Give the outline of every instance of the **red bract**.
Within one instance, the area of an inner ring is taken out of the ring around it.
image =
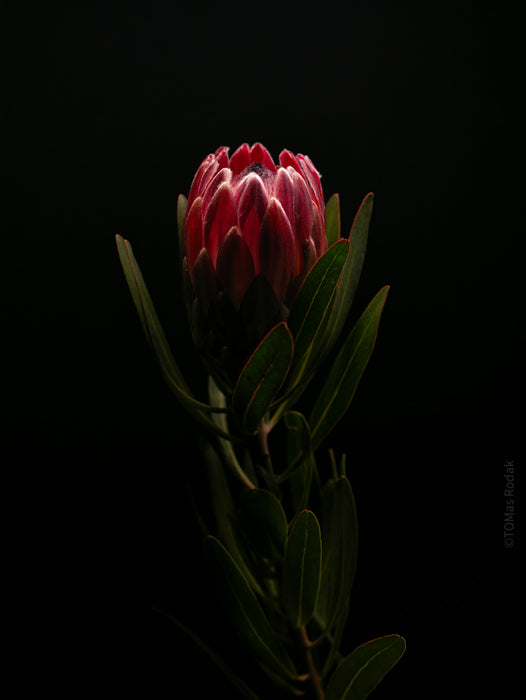
[[[275,323],[286,319],[295,295],[307,271],[327,248],[325,229],[325,206],[319,175],[309,157],[283,150],[279,157],[279,165],[275,164],[267,149],[259,142],[250,147],[245,142],[229,157],[227,147],[221,147],[202,162],[191,185],[183,227],[183,258],[194,336],[199,345],[214,355],[237,344],[245,353]]]
[[[229,159],[227,147],[222,147],[205,159],[196,173],[190,191],[184,225],[184,252],[192,281],[196,265],[211,265],[216,271],[218,288],[226,293],[237,308],[254,277],[261,272],[270,282],[279,301],[284,302],[291,283],[307,269],[327,248],[324,221],[324,201],[318,173],[309,158],[301,155],[295,156],[285,149],[280,155],[280,165],[276,166],[263,144],[257,143],[250,148],[246,143],[239,147]]]

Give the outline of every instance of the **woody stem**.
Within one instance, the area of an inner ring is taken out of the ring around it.
[[[307,635],[306,627],[304,626],[299,629],[304,657],[305,659],[309,674],[310,681],[316,700],[324,700],[325,696],[321,681],[321,678],[315,665],[311,650],[312,644]]]
[[[258,434],[261,450],[265,461],[265,465],[272,480],[275,480],[275,476],[269,449],[268,444],[268,437],[269,429],[263,418],[260,422],[258,430]]]

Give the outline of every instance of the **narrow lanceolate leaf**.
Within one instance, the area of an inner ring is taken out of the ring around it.
[[[116,239],[120,259],[131,294],[147,338],[155,352],[163,373],[171,378],[181,393],[190,396],[190,390],[173,356],[160,323],[139,267],[135,259],[131,244],[117,234]]]
[[[338,612],[337,619],[331,634],[328,639],[330,646],[328,653],[325,659],[321,673],[322,677],[326,677],[333,667],[335,662],[341,662],[343,658],[340,652],[341,643],[346,627],[350,605],[350,600],[348,597],[342,610]]]
[[[342,274],[335,302],[332,308],[328,335],[324,350],[324,357],[328,354],[337,340],[343,328],[356,293],[365,257],[369,226],[372,213],[374,195],[370,192],[364,199],[356,215],[350,233],[350,250]]]
[[[214,650],[199,636],[170,614],[158,609],[153,609],[171,621],[193,641],[210,659],[232,684],[241,695],[247,700],[260,700],[259,696],[249,687],[245,681],[236,674],[218,653]],[[199,688],[195,691],[199,694]]]
[[[322,527],[323,564],[316,616],[316,620],[324,632],[328,632],[335,626],[340,628],[346,621],[340,619],[344,614],[346,618],[348,609],[347,605],[355,575],[356,569],[358,538],[358,529],[355,503],[350,483],[346,477],[339,477],[326,483],[322,491],[323,516]]]
[[[271,559],[284,556],[287,538],[287,519],[281,503],[272,493],[263,489],[257,489],[245,493],[242,497],[240,507],[240,516],[243,529],[254,550],[258,552],[264,557]]]
[[[349,241],[340,240],[330,247],[313,266],[306,277],[293,304],[288,321],[288,325],[294,339],[294,355],[292,367],[291,382],[296,383],[299,379],[317,359],[323,348],[324,340],[328,331],[328,325],[331,309],[336,295],[338,283],[349,252]]]
[[[119,255],[125,276],[145,334],[155,354],[165,381],[181,403],[199,422],[205,425],[212,431],[225,437],[230,437],[214,424],[206,414],[218,410],[213,407],[198,401],[194,398],[174,358],[156,312],[139,267],[135,259],[131,245],[128,241],[117,235],[116,240]]]
[[[284,414],[284,421],[287,432],[287,464],[289,465],[278,481],[283,482],[288,481],[294,515],[290,524],[294,527],[302,514],[307,508],[321,512],[321,499],[320,494],[321,490],[320,479],[313,453],[309,427],[305,417],[300,413],[293,410]]]
[[[341,234],[340,211],[339,195],[336,193],[331,196],[327,202],[325,211],[326,219],[326,232],[328,245],[329,247],[338,240],[340,239]]]
[[[184,195],[180,194],[178,198],[177,205],[177,217],[178,231],[179,253],[181,256],[183,249],[183,222],[186,211],[187,205],[187,199]]]
[[[365,700],[376,687],[389,670],[396,664],[405,652],[406,644],[404,638],[397,635],[389,635],[371,641],[357,648],[343,660],[334,673],[329,682],[325,696],[325,700]]]
[[[316,613],[316,621],[320,626],[323,635],[329,632],[330,648],[322,670],[324,676],[330,671],[339,652],[339,646],[345,630],[348,616],[350,595],[356,572],[358,539],[358,528],[355,502],[350,484],[346,477],[339,477],[326,483],[322,491],[323,535],[323,544],[324,558],[319,598]]]
[[[204,440],[201,445],[205,459],[210,486],[210,491],[212,499],[212,505],[216,521],[217,533],[220,539],[225,545],[252,589],[259,595],[263,595],[263,591],[248,567],[238,543],[235,528],[235,509],[232,498],[230,487],[226,477],[223,465],[217,453],[208,441]]]
[[[209,555],[218,574],[219,582],[223,592],[226,605],[230,614],[230,618],[241,640],[260,662],[281,675],[292,680],[297,680],[298,676],[292,661],[274,632],[264,611],[235,562],[221,543],[214,536],[209,536],[206,542]]]
[[[348,408],[370,356],[374,347],[381,315],[389,289],[386,285],[378,293],[365,310],[346,340],[333,365],[324,386],[317,399],[312,411],[309,421],[311,427],[314,450],[316,449],[344,415]]]
[[[291,624],[297,628],[307,624],[311,619],[316,605],[320,583],[321,561],[322,556],[320,527],[314,513],[305,509],[299,516],[293,527],[288,540],[283,572],[283,603]]]
[[[293,351],[293,340],[286,323],[280,323],[271,330],[255,350],[245,366],[235,386],[232,398],[232,408],[243,430],[248,434],[253,433],[264,416],[270,404],[282,385],[290,367]]]
[[[291,411],[284,414],[284,421],[287,432],[287,470],[280,477],[280,482],[290,477],[290,484],[293,506],[296,513],[293,521],[298,517],[300,512],[308,507],[313,478],[316,468],[313,452],[309,426],[305,418],[300,412]]]

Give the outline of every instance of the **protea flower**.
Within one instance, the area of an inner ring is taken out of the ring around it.
[[[245,142],[229,157],[227,147],[221,147],[202,162],[192,182],[183,227],[183,262],[191,326],[196,345],[214,365],[220,364],[233,379],[250,352],[275,324],[287,319],[290,307],[306,273],[327,248],[324,199],[319,175],[309,157],[283,150],[276,165],[266,148],[259,142],[250,147]]]

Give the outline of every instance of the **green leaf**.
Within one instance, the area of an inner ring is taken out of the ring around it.
[[[308,505],[312,482],[316,467],[313,452],[309,426],[305,418],[300,412],[291,411],[284,414],[284,422],[287,429],[287,464],[289,465],[278,481],[281,482],[290,477],[290,482],[293,504],[296,511],[295,520],[301,511],[305,509]]]
[[[117,235],[116,240],[119,256],[129,288],[146,336],[154,352],[164,378],[169,387],[183,406],[193,417],[212,431],[227,438],[231,437],[219,429],[206,414],[218,410],[208,405],[198,401],[194,398],[174,358],[159,320],[139,267],[135,259],[131,245],[128,241]]]
[[[287,520],[282,505],[274,495],[268,491],[261,489],[256,489],[244,494],[240,504],[240,518],[246,534],[251,541],[255,549],[264,557],[271,559],[284,556],[287,538]]]
[[[364,261],[367,243],[369,225],[372,213],[374,197],[373,193],[369,193],[364,199],[357,213],[350,232],[350,250],[343,271],[335,303],[332,309],[329,325],[330,333],[326,344],[324,356],[328,353],[336,341],[343,327],[354,299]]]
[[[273,328],[265,337],[251,356],[240,375],[232,395],[232,407],[244,432],[250,434],[254,432],[283,383],[289,369],[293,352],[293,340],[286,323],[282,322]]]
[[[160,323],[139,267],[134,256],[131,244],[120,236],[116,236],[118,251],[128,285],[142,324],[145,334],[155,353],[164,375],[173,383],[177,393],[186,395],[184,400],[190,397],[190,390],[173,356]],[[201,408],[208,408],[204,403]]]
[[[292,306],[288,321],[288,325],[294,340],[294,355],[291,370],[291,385],[297,383],[317,358],[323,347],[323,341],[328,331],[327,326],[329,320],[331,307],[336,295],[337,287],[345,262],[349,253],[349,242],[344,240],[339,240],[324,253],[310,270],[305,279]]]
[[[311,619],[316,605],[320,583],[321,561],[322,551],[320,527],[316,517],[312,511],[304,510],[299,516],[292,529],[287,542],[287,548],[283,571],[283,604],[292,625],[297,628],[306,625]]]
[[[325,700],[365,700],[376,687],[389,670],[396,664],[405,652],[406,644],[404,638],[397,635],[389,635],[371,641],[357,648],[341,662],[331,678],[326,691]]]
[[[211,660],[246,700],[260,700],[260,697],[249,687],[245,681],[232,671],[230,667],[219,654],[215,651],[195,633],[176,618],[164,611],[154,608],[154,611],[159,613],[171,621],[195,643]]]
[[[223,545],[214,536],[209,536],[206,541],[209,555],[218,573],[220,584],[223,590],[226,605],[230,613],[230,619],[241,640],[259,661],[288,679],[297,680],[298,676],[293,663],[272,628],[264,611],[239,568]]]
[[[326,218],[326,232],[328,245],[329,247],[338,240],[341,238],[340,208],[339,195],[335,192],[329,199],[326,204],[325,212]]]
[[[355,503],[350,483],[345,476],[337,479],[332,479],[325,484],[322,491],[323,514],[322,523],[322,532],[323,562],[320,589],[316,611],[316,620],[325,632],[330,631],[334,625],[341,626],[341,615],[347,615],[347,605],[355,575],[356,569],[358,538],[358,527]]]
[[[184,195],[180,194],[178,198],[177,205],[177,214],[178,234],[179,250],[179,254],[182,255],[183,247],[183,225],[184,217],[186,212],[187,204],[187,199]]]
[[[334,363],[327,379],[315,403],[309,421],[311,427],[314,450],[316,449],[344,415],[353,397],[361,377],[374,347],[379,323],[389,288],[385,286],[378,293],[365,310],[345,342]]]
[[[222,462],[212,446],[207,440],[203,440],[201,444],[205,459],[209,481],[213,507],[217,528],[217,533],[220,539],[225,545],[252,589],[259,595],[263,595],[263,591],[247,565],[242,552],[238,544],[237,534],[234,526],[235,520],[235,510],[229,485]]]
[[[321,675],[324,677],[329,673],[335,662],[340,662],[343,658],[340,652],[340,648],[343,636],[345,632],[350,606],[350,597],[347,597],[341,610],[338,612],[332,633],[328,634],[326,638],[329,645],[329,651],[324,661]]]

